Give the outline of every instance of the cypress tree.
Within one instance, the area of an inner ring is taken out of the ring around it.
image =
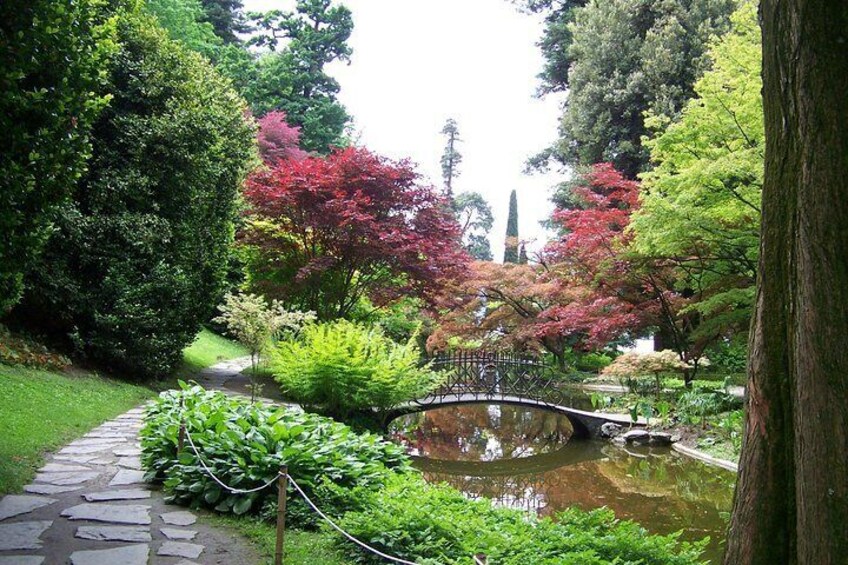
[[[528,262],[528,258],[525,245],[521,243],[519,254],[518,263],[521,264],[527,264]]]
[[[505,249],[503,263],[518,263],[519,259],[518,248],[518,216],[517,195],[515,189],[510,193],[509,212],[506,231]]]

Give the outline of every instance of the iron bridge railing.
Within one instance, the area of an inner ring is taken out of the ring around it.
[[[560,387],[560,381],[555,370],[538,358],[508,352],[486,351],[461,351],[448,354],[439,354],[432,359],[432,366],[434,370],[447,372],[447,378],[441,386],[417,402],[422,405],[443,403],[452,400],[465,399],[477,401],[492,400],[507,401],[511,399],[528,400],[548,406],[568,406],[569,395]]]

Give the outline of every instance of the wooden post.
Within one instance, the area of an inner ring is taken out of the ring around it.
[[[285,526],[286,496],[288,481],[287,466],[283,465],[280,469],[280,474],[278,478],[278,500],[277,523],[275,561],[275,565],[283,565],[283,559],[284,540]]]
[[[485,553],[478,553],[474,555],[474,557],[475,565],[487,565],[487,557]]]
[[[178,446],[177,455],[179,456],[184,448],[185,434],[186,432],[184,416],[184,398],[180,397],[180,426],[178,436]]]
[[[184,447],[185,436],[186,430],[184,421],[181,420],[178,437],[178,447],[177,454],[180,455]]]

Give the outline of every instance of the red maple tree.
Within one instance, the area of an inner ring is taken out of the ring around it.
[[[559,276],[564,284],[582,286],[585,290],[580,299],[566,304],[557,304],[539,314],[537,331],[543,335],[549,334],[580,335],[578,346],[584,349],[601,347],[618,338],[634,332],[655,321],[656,313],[655,294],[628,250],[630,235],[626,230],[632,213],[639,207],[639,184],[626,178],[609,163],[596,164],[580,177],[572,190],[571,199],[576,205],[572,208],[558,208],[551,219],[561,228],[563,236],[545,246],[544,259]]]
[[[257,134],[258,148],[263,161],[270,166],[274,165],[278,160],[302,160],[309,154],[299,147],[300,133],[300,128],[287,124],[285,111],[270,111],[257,121],[259,128]]]
[[[338,149],[326,157],[307,157],[301,160],[279,160],[269,169],[256,172],[247,180],[245,195],[250,207],[250,219],[241,239],[249,248],[250,284],[267,296],[280,299],[297,308],[316,311],[322,320],[347,316],[363,296],[381,306],[405,295],[414,295],[430,302],[447,282],[461,277],[468,258],[461,246],[459,228],[445,200],[431,187],[421,185],[417,174],[407,161],[392,161],[361,148]]]

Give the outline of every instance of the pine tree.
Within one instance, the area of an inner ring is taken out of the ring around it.
[[[212,24],[215,32],[225,43],[239,43],[239,39],[238,34],[250,32],[251,28],[245,21],[243,13],[243,0],[202,0],[202,6],[206,16],[206,21]]]
[[[505,249],[503,263],[518,263],[519,259],[518,248],[519,244],[518,237],[518,216],[517,195],[515,189],[510,193],[509,212],[506,231]]]
[[[443,135],[447,136],[447,142],[441,160],[442,173],[445,184],[445,191],[447,196],[453,205],[453,192],[452,183],[454,178],[458,177],[460,173],[458,167],[462,160],[462,156],[459,152],[456,146],[461,140],[459,136],[458,127],[456,122],[453,118],[449,118],[446,122],[441,132]]]

